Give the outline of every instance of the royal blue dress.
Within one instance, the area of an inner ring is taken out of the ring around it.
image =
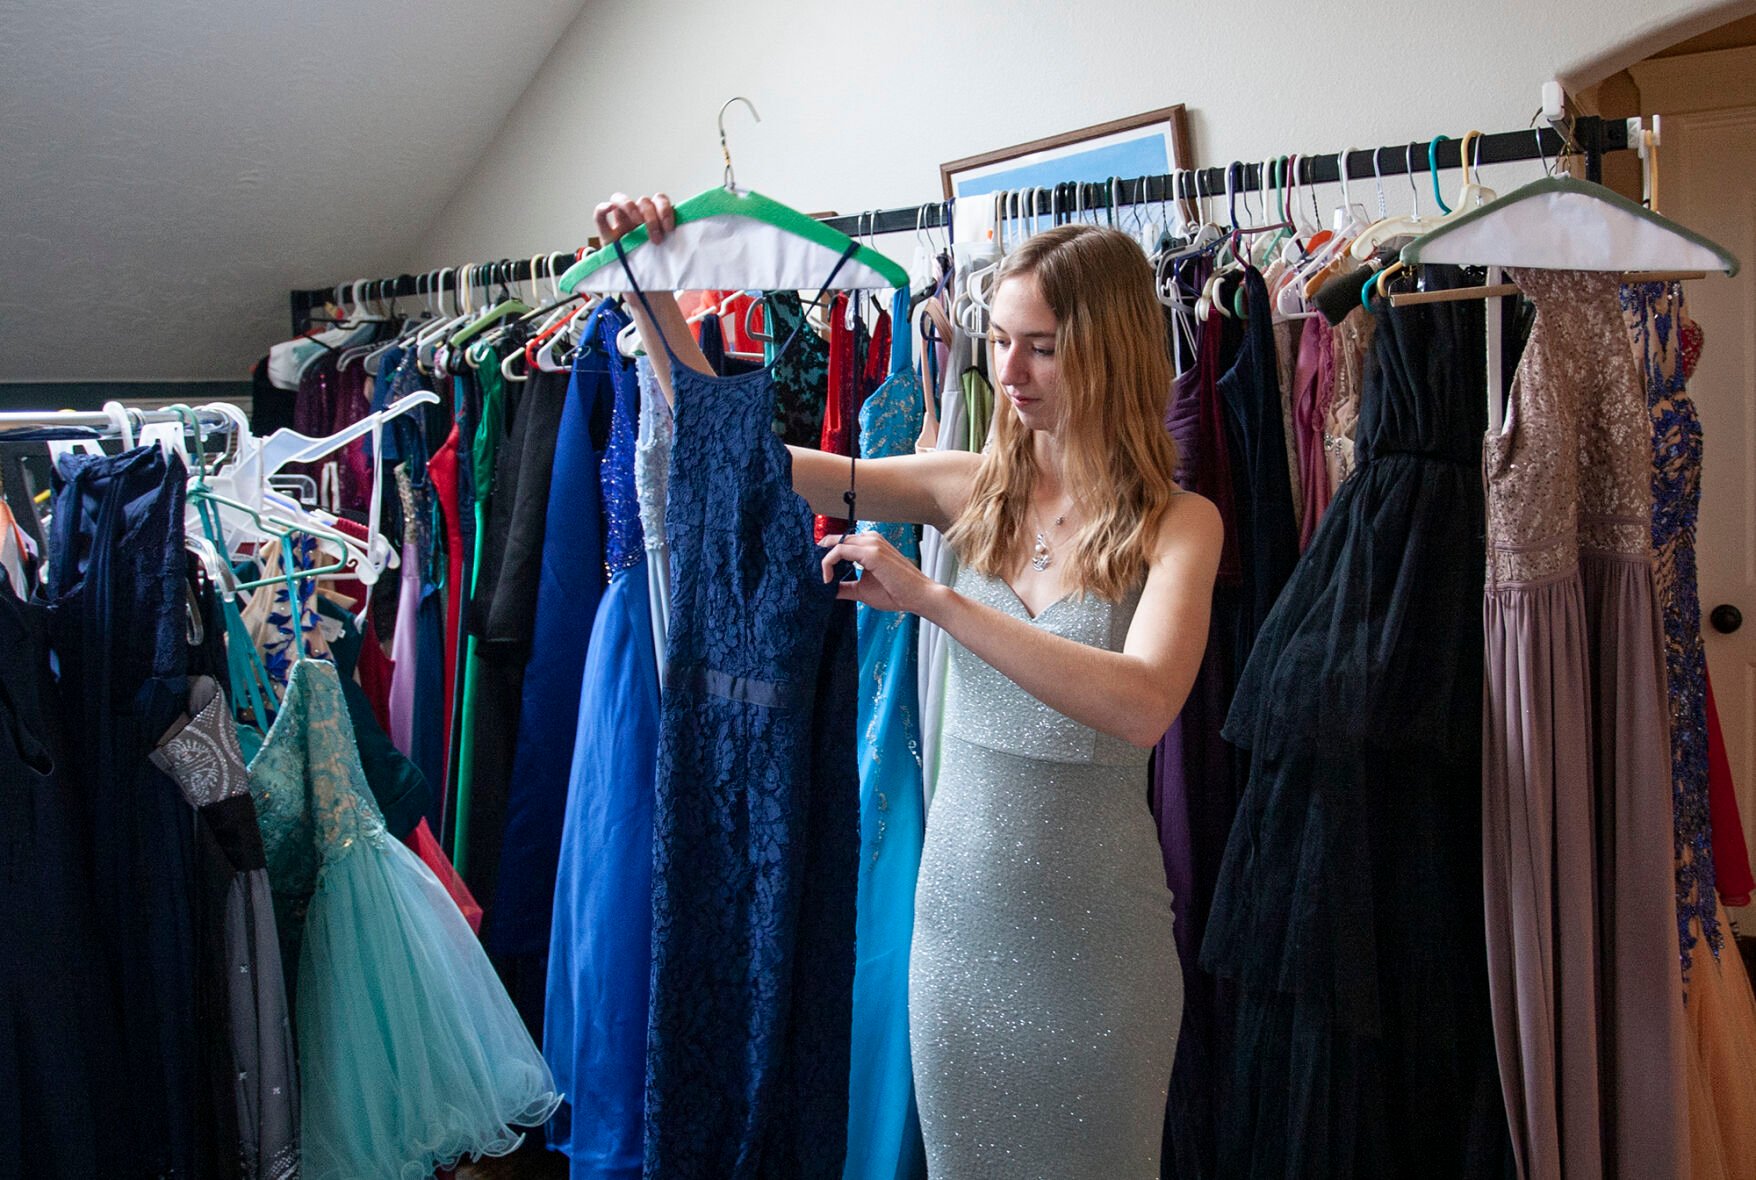
[[[790,456],[773,432],[774,384],[770,367],[722,379],[689,369],[672,355],[675,419],[666,527],[672,559],[673,590],[654,813],[652,984],[647,1046],[645,1175],[769,1178],[839,1174],[846,1146],[858,832],[853,611],[822,578],[809,507],[791,488]]]
[[[577,699],[577,715],[550,940],[543,1051],[567,1100],[549,1126],[550,1143],[569,1157],[574,1180],[636,1180],[641,1176],[651,922],[652,809],[658,741],[659,689],[641,525],[635,498],[633,470],[638,403],[632,380],[615,384],[614,409],[599,478],[606,525],[604,554],[612,577],[596,611]]]

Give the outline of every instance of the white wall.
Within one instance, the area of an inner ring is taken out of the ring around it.
[[[891,0],[881,3],[591,0],[555,48],[473,172],[405,260],[408,270],[576,246],[591,234],[591,206],[614,189],[691,195],[721,178],[714,114],[731,95],[748,95],[763,118],[758,126],[741,107],[727,114],[738,181],[802,209],[852,212],[937,199],[942,161],[1178,102],[1190,106],[1198,161],[1204,165],[1294,151],[1315,152],[1525,126],[1536,108],[1541,81],[1558,76],[1584,86],[1649,51],[1754,9],[1756,4],[1642,0],[1392,0],[1211,2]],[[1508,168],[1487,177],[1503,188],[1531,173]],[[1408,200],[1401,180],[1392,207]]]

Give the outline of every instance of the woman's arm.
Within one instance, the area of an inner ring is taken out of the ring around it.
[[[981,456],[970,452],[946,451],[858,460],[855,468],[847,456],[789,445],[793,460],[792,479],[794,489],[821,515],[841,517],[847,509],[843,497],[853,477],[857,514],[864,520],[929,524],[944,531],[962,510]]]
[[[910,610],[939,625],[972,652],[1047,705],[1077,721],[1141,747],[1155,745],[1179,713],[1197,674],[1206,645],[1212,594],[1223,534],[1218,509],[1198,495],[1179,495],[1167,515],[1158,556],[1152,564],[1122,652],[1109,652],[1049,633],[1020,618],[973,601],[927,578],[873,533],[859,533],[840,541],[825,558],[825,573],[840,559],[859,561],[865,572],[859,582],[844,583],[839,594],[885,609]]]

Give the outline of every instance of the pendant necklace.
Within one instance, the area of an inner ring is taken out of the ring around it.
[[[1053,559],[1050,543],[1045,530],[1040,528],[1036,531],[1031,562],[1032,567],[1039,572],[1046,571],[1052,563]],[[1065,513],[1054,517],[1053,528],[1058,528],[1065,523]]]

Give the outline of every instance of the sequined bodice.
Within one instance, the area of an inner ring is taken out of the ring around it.
[[[1034,697],[982,659],[954,641],[945,708],[944,733],[975,745],[1041,761],[1122,766],[1145,766],[1151,753],[1067,717]],[[1120,650],[1138,603],[1138,589],[1115,604],[1093,595],[1064,597],[1048,605],[1033,618],[1007,582],[964,566],[959,571],[954,589],[972,600],[1031,622],[1033,626],[1079,643],[1112,651]]]
[[[658,384],[655,372],[649,359],[642,357],[637,362],[640,405],[634,464],[634,480],[641,530],[647,550],[662,549],[665,542],[664,519],[669,480],[672,427],[671,411]]]
[[[1641,381],[1630,353],[1614,274],[1520,269],[1511,276],[1535,305],[1536,317],[1512,386],[1503,433],[1486,438],[1485,462],[1488,479],[1488,586],[1539,581],[1573,571],[1583,549],[1642,559],[1650,555],[1650,428]]]
[[[249,782],[236,730],[225,696],[212,678],[202,677],[192,685],[192,699],[206,698],[190,719],[151,754],[152,761],[177,782],[190,805],[200,808],[249,792]]]
[[[916,370],[911,366],[891,375],[870,396],[859,411],[859,437],[862,458],[872,458],[908,454],[913,452],[923,416],[924,392]],[[860,521],[859,528],[877,531],[912,561],[919,562],[919,546],[915,528],[909,524]]]
[[[629,368],[618,354],[611,354],[613,403],[608,437],[600,467],[600,486],[605,514],[605,562],[612,574],[635,566],[644,556],[643,530],[635,483],[636,433],[639,415],[640,385],[629,373],[616,374],[616,368]],[[608,338],[607,324],[603,335]]]
[[[295,663],[277,716],[249,769],[272,880],[277,890],[314,886],[320,864],[337,859],[362,842],[382,842],[386,829],[365,780],[336,668],[330,662],[307,659]]]

